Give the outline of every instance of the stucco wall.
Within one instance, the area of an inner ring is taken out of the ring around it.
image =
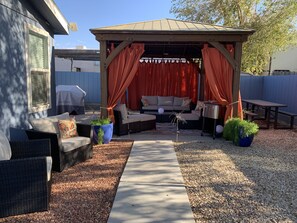
[[[288,50],[280,52],[277,53],[272,56],[271,65],[271,73],[275,70],[289,70],[293,72],[297,72],[297,47],[292,47],[288,49]]]
[[[10,129],[14,128],[18,129],[23,128],[29,128],[28,120],[30,116],[41,117],[56,113],[55,112],[55,88],[51,87],[51,100],[52,108],[49,110],[37,113],[28,114],[28,108],[27,85],[27,70],[25,58],[25,46],[26,24],[30,24],[46,31],[50,34],[50,63],[53,72],[54,68],[52,53],[53,45],[53,35],[38,13],[28,5],[27,0],[0,0],[0,80],[0,130],[10,137]],[[51,86],[56,86],[55,85],[55,77],[52,71],[51,78]]]

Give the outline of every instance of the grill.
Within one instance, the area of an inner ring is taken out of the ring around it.
[[[204,104],[203,113],[203,117],[214,119],[218,119],[219,118],[220,106],[221,105],[210,103],[206,103]]]

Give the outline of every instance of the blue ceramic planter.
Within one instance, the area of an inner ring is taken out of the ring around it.
[[[94,133],[93,136],[93,140],[95,144],[98,144],[98,133],[101,128],[104,133],[103,138],[103,144],[107,144],[111,141],[113,133],[113,123],[110,123],[110,124],[99,126],[93,126]]]
[[[255,135],[251,135],[251,136],[240,138],[239,139],[239,146],[242,147],[249,147],[251,144],[253,140],[254,136]]]
[[[253,140],[254,136],[254,135],[247,136],[243,136],[243,132],[244,132],[243,128],[239,128],[239,135],[238,146],[243,147],[249,147],[251,144]]]

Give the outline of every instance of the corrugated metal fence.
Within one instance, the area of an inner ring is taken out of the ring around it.
[[[277,76],[253,76],[247,77],[245,76],[241,77],[240,87],[241,93],[242,98],[249,99],[261,99],[288,105],[286,108],[281,109],[290,112],[297,113],[297,75],[279,75]]]
[[[297,113],[297,75],[279,75],[277,76],[242,76],[240,84],[241,94],[242,98],[249,99],[261,99],[286,104],[289,106],[282,109],[290,112]],[[100,73],[82,72],[56,72],[56,85],[76,85],[80,86],[83,90],[87,92],[87,95],[85,99],[86,103],[99,103],[99,105],[101,101],[100,82]]]
[[[85,102],[88,103],[93,103],[100,104],[101,100],[100,81],[100,75],[99,73],[87,72],[66,72],[56,71],[56,86],[59,85],[77,85],[84,90],[87,94],[85,98]]]

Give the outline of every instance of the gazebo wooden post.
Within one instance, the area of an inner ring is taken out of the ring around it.
[[[107,117],[108,115],[107,109],[108,95],[108,77],[107,79],[108,74],[106,61],[107,57],[107,47],[106,40],[100,40],[100,70],[101,84],[100,89],[101,87],[101,104],[100,108],[101,112],[101,117]]]
[[[242,51],[242,42],[236,42],[235,45],[235,55],[234,53],[236,63],[235,66],[233,74],[233,86],[232,90],[233,102],[237,102],[239,98],[238,99],[239,94],[240,82],[241,61]],[[238,103],[234,103],[233,106],[233,117],[237,117],[238,115]]]

